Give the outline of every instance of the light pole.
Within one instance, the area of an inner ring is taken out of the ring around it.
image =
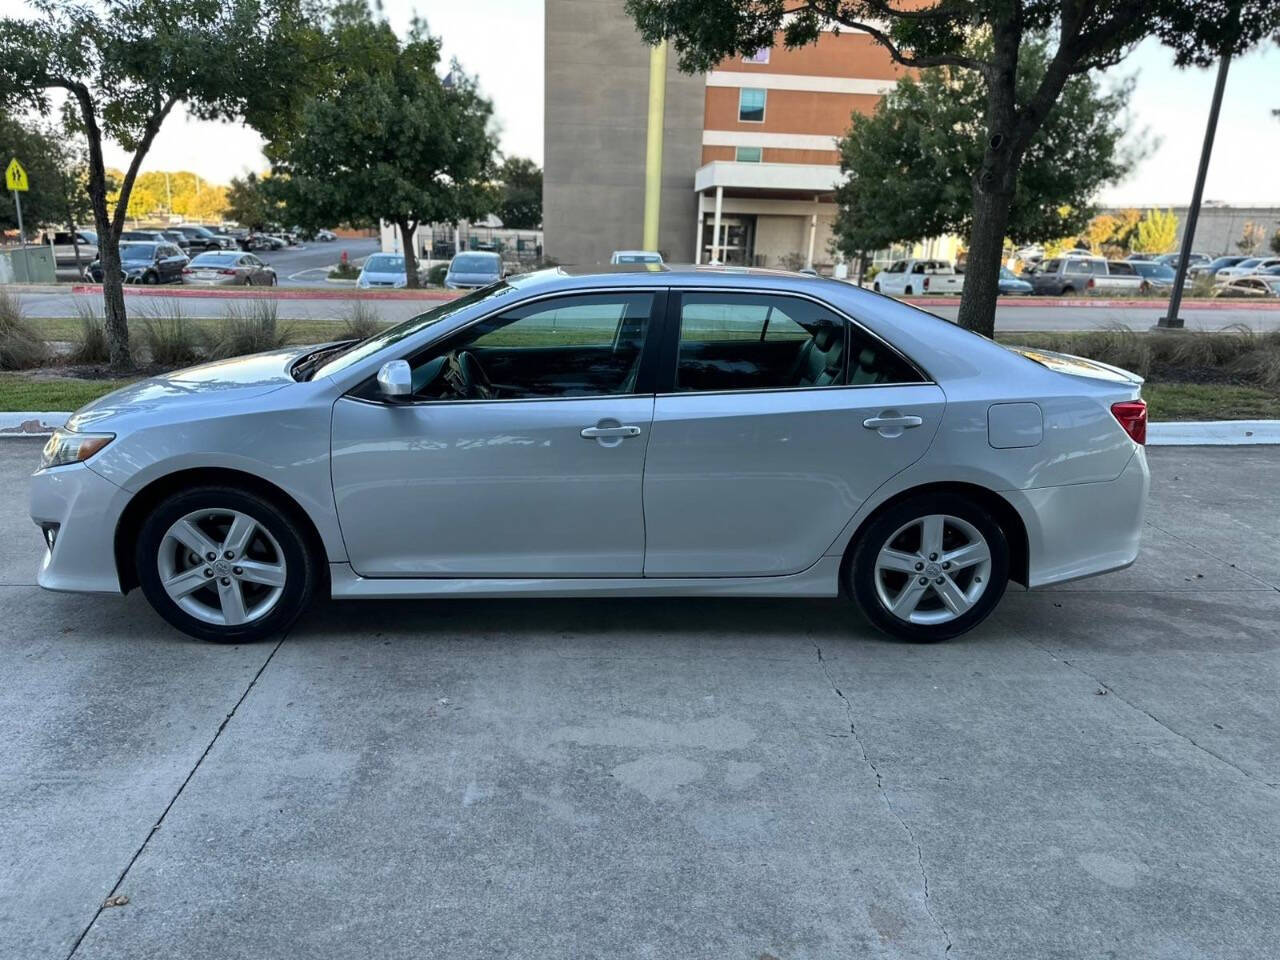
[[[1203,143],[1193,194],[1185,228],[1173,287],[1170,298],[1167,315],[1156,323],[1156,329],[1183,329],[1184,321],[1179,314],[1188,267],[1188,263],[1201,206],[1205,182],[1218,122],[1231,56],[1229,49],[1221,56]]]

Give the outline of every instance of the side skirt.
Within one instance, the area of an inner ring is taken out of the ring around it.
[[[655,596],[708,597],[724,596],[761,597],[835,597],[838,593],[840,558],[825,556],[807,570],[786,576],[721,578],[578,578],[548,579],[477,578],[455,579],[427,578],[365,578],[355,574],[348,563],[330,563],[331,595],[336,599],[455,598],[483,597],[508,598],[532,596],[568,597],[616,596],[639,597]]]

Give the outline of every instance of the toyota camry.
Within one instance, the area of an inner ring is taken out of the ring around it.
[[[700,596],[849,597],[876,628],[922,642],[955,637],[986,619],[1011,581],[1033,589],[1123,568],[1137,557],[1148,480],[1141,378],[1117,368],[1060,354],[1009,349],[905,304],[836,281],[755,269],[640,267],[579,273],[558,269],[501,280],[360,341],[282,350],[199,366],[134,383],[81,408],[49,441],[31,485],[31,514],[46,539],[39,584],[59,591],[142,592],[165,620],[194,637],[231,643],[259,638],[288,628],[318,592],[341,598],[572,596]]]

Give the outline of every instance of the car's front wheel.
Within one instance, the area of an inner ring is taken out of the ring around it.
[[[1007,586],[1009,567],[1009,546],[1000,525],[982,506],[957,493],[914,496],[893,505],[874,518],[857,543],[848,570],[850,590],[867,618],[878,628],[894,637],[921,642],[941,641],[963,634],[983,621],[997,605]]]
[[[135,561],[139,582],[149,602],[170,624],[196,638],[223,643],[252,642],[284,631],[299,617],[314,589],[319,570],[300,526],[279,506],[250,491],[224,486],[207,486],[176,493],[161,501],[144,521],[136,541]]]

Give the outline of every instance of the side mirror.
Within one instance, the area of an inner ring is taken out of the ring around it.
[[[397,400],[409,397],[413,390],[411,369],[407,361],[402,359],[387,361],[380,369],[377,376],[377,384],[383,397],[392,400]]]

